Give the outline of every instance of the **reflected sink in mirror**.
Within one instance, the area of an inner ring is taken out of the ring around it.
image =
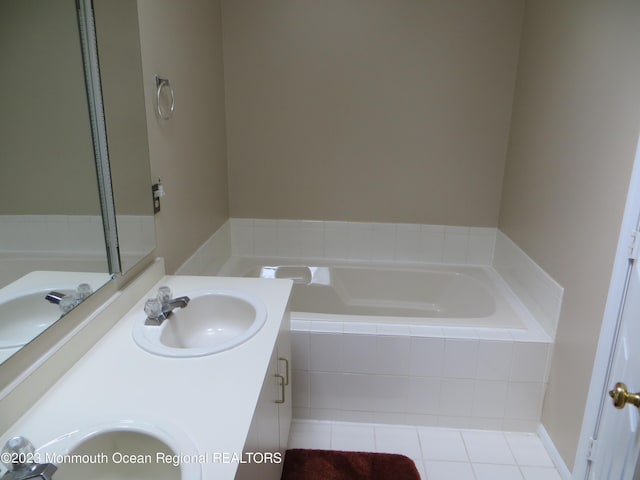
[[[0,289],[0,362],[9,357],[60,318],[63,313],[57,304],[51,303],[44,298],[47,293],[54,291],[67,295],[73,295],[80,284],[85,283],[89,284],[92,290],[97,290],[110,279],[111,275],[104,273],[84,272],[48,271],[34,271]]]
[[[0,323],[0,349],[22,346],[49,326],[63,314],[58,305],[45,301],[45,296],[49,291],[41,290],[34,293],[27,294],[0,303],[0,309],[2,316]],[[65,295],[73,295],[74,291],[70,289],[58,289],[57,291]]]
[[[142,349],[157,355],[172,357],[195,357],[209,355],[225,351],[241,344],[253,337],[265,324],[267,316],[264,304],[257,298],[238,291],[212,290],[187,295],[191,299],[187,307],[175,310],[160,326],[144,325],[144,316],[136,320],[133,331],[134,340]]]
[[[155,234],[142,65],[136,0],[62,0],[51,2],[36,0],[0,0],[0,61],[5,67],[0,78],[0,90],[12,93],[4,96],[0,113],[0,162],[3,174],[0,178],[0,288],[32,271],[55,270],[125,273],[148,255],[155,247]],[[84,61],[93,47],[100,49],[97,62]],[[90,115],[98,98],[102,99],[103,115]],[[95,24],[90,16],[78,15],[83,8],[95,14]],[[94,158],[98,151],[108,154],[108,158]],[[86,87],[88,76],[93,78],[89,92]],[[44,87],[42,71],[47,73]],[[105,233],[109,233],[109,242],[105,243]],[[0,351],[0,363],[6,359]],[[112,193],[103,191],[109,185]],[[105,232],[103,222],[110,224]],[[105,275],[105,283],[113,278]]]

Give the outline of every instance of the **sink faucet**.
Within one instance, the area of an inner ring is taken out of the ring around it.
[[[176,308],[186,308],[190,300],[189,296],[184,296],[173,298],[171,298],[171,290],[167,287],[160,287],[156,298],[148,299],[145,304],[144,311],[148,315],[144,325],[150,325],[159,326],[167,319]]]
[[[187,296],[182,296],[170,300],[166,303],[162,305],[162,310],[164,314],[168,316],[174,309],[179,308],[185,308],[188,304],[191,299]]]
[[[8,440],[2,450],[2,460],[9,469],[0,479],[1,480],[30,480],[32,479],[51,480],[58,467],[51,463],[37,463],[33,461],[37,458],[34,446],[30,441],[23,437],[18,436]]]

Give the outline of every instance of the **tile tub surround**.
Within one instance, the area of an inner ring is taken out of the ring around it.
[[[257,257],[306,258],[324,260],[372,261],[386,263],[419,265],[430,264],[491,265],[504,279],[511,289],[549,336],[554,339],[562,302],[563,288],[533,261],[513,242],[504,233],[494,228],[407,224],[324,221],[254,219],[232,218],[230,222],[231,252],[233,256]]]
[[[182,265],[177,269],[176,274],[181,275],[217,275],[220,269],[231,256],[232,251],[231,222],[229,219]]]
[[[556,331],[561,309],[564,289],[515,244],[511,239],[502,232],[497,232],[493,265],[495,269],[507,283],[511,289],[551,338],[555,338]]]
[[[178,271],[182,274],[216,274],[229,256],[300,258],[369,261],[416,265],[425,264],[451,264],[490,265],[501,275],[512,290],[550,337],[554,338],[562,302],[563,288],[503,233],[495,228],[463,227],[431,225],[351,222],[259,219],[230,218]]]
[[[450,264],[491,265],[497,229],[490,228],[429,225],[355,222],[252,219],[231,218],[232,251],[234,256],[261,257],[279,257],[346,260],[423,264],[445,263]]]
[[[437,426],[534,432],[538,427],[548,374],[550,343],[546,341],[521,341],[497,330],[480,335],[476,329],[453,329],[430,327],[428,336],[398,334],[379,325],[343,326],[343,332],[331,332],[311,322],[292,320],[293,405],[295,418],[309,419]]]

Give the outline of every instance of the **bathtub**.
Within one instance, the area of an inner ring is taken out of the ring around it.
[[[291,299],[292,395],[294,417],[304,419],[452,427],[534,432],[538,427],[548,375],[551,340],[491,266],[371,264],[286,258],[231,257],[217,273],[218,275],[292,279],[294,283]]]
[[[288,263],[250,258],[234,258],[225,265],[222,275],[270,278],[289,278],[294,282],[290,306],[295,319],[337,322],[369,322],[402,325],[423,325],[457,327],[520,329],[527,328],[520,316],[509,302],[505,291],[500,285],[496,274],[489,267],[459,266],[444,266],[417,268],[339,264],[329,265]]]

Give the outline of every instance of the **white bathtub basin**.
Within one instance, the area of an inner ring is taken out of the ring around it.
[[[187,307],[175,310],[160,326],[145,325],[143,317],[134,327],[133,334],[134,339],[139,346],[148,352],[163,356],[174,357],[195,357],[215,354],[232,348],[246,341],[256,334],[266,322],[266,308],[257,298],[235,291],[212,290],[188,295],[191,299]]]
[[[508,299],[510,294],[503,288],[500,278],[490,267],[457,265],[398,266],[386,264],[360,264],[336,261],[325,265],[311,260],[280,258],[276,259],[232,257],[218,274],[222,276],[240,276],[270,278],[291,278],[294,282],[290,306],[297,319],[311,321],[455,327],[527,329],[527,327]]]

